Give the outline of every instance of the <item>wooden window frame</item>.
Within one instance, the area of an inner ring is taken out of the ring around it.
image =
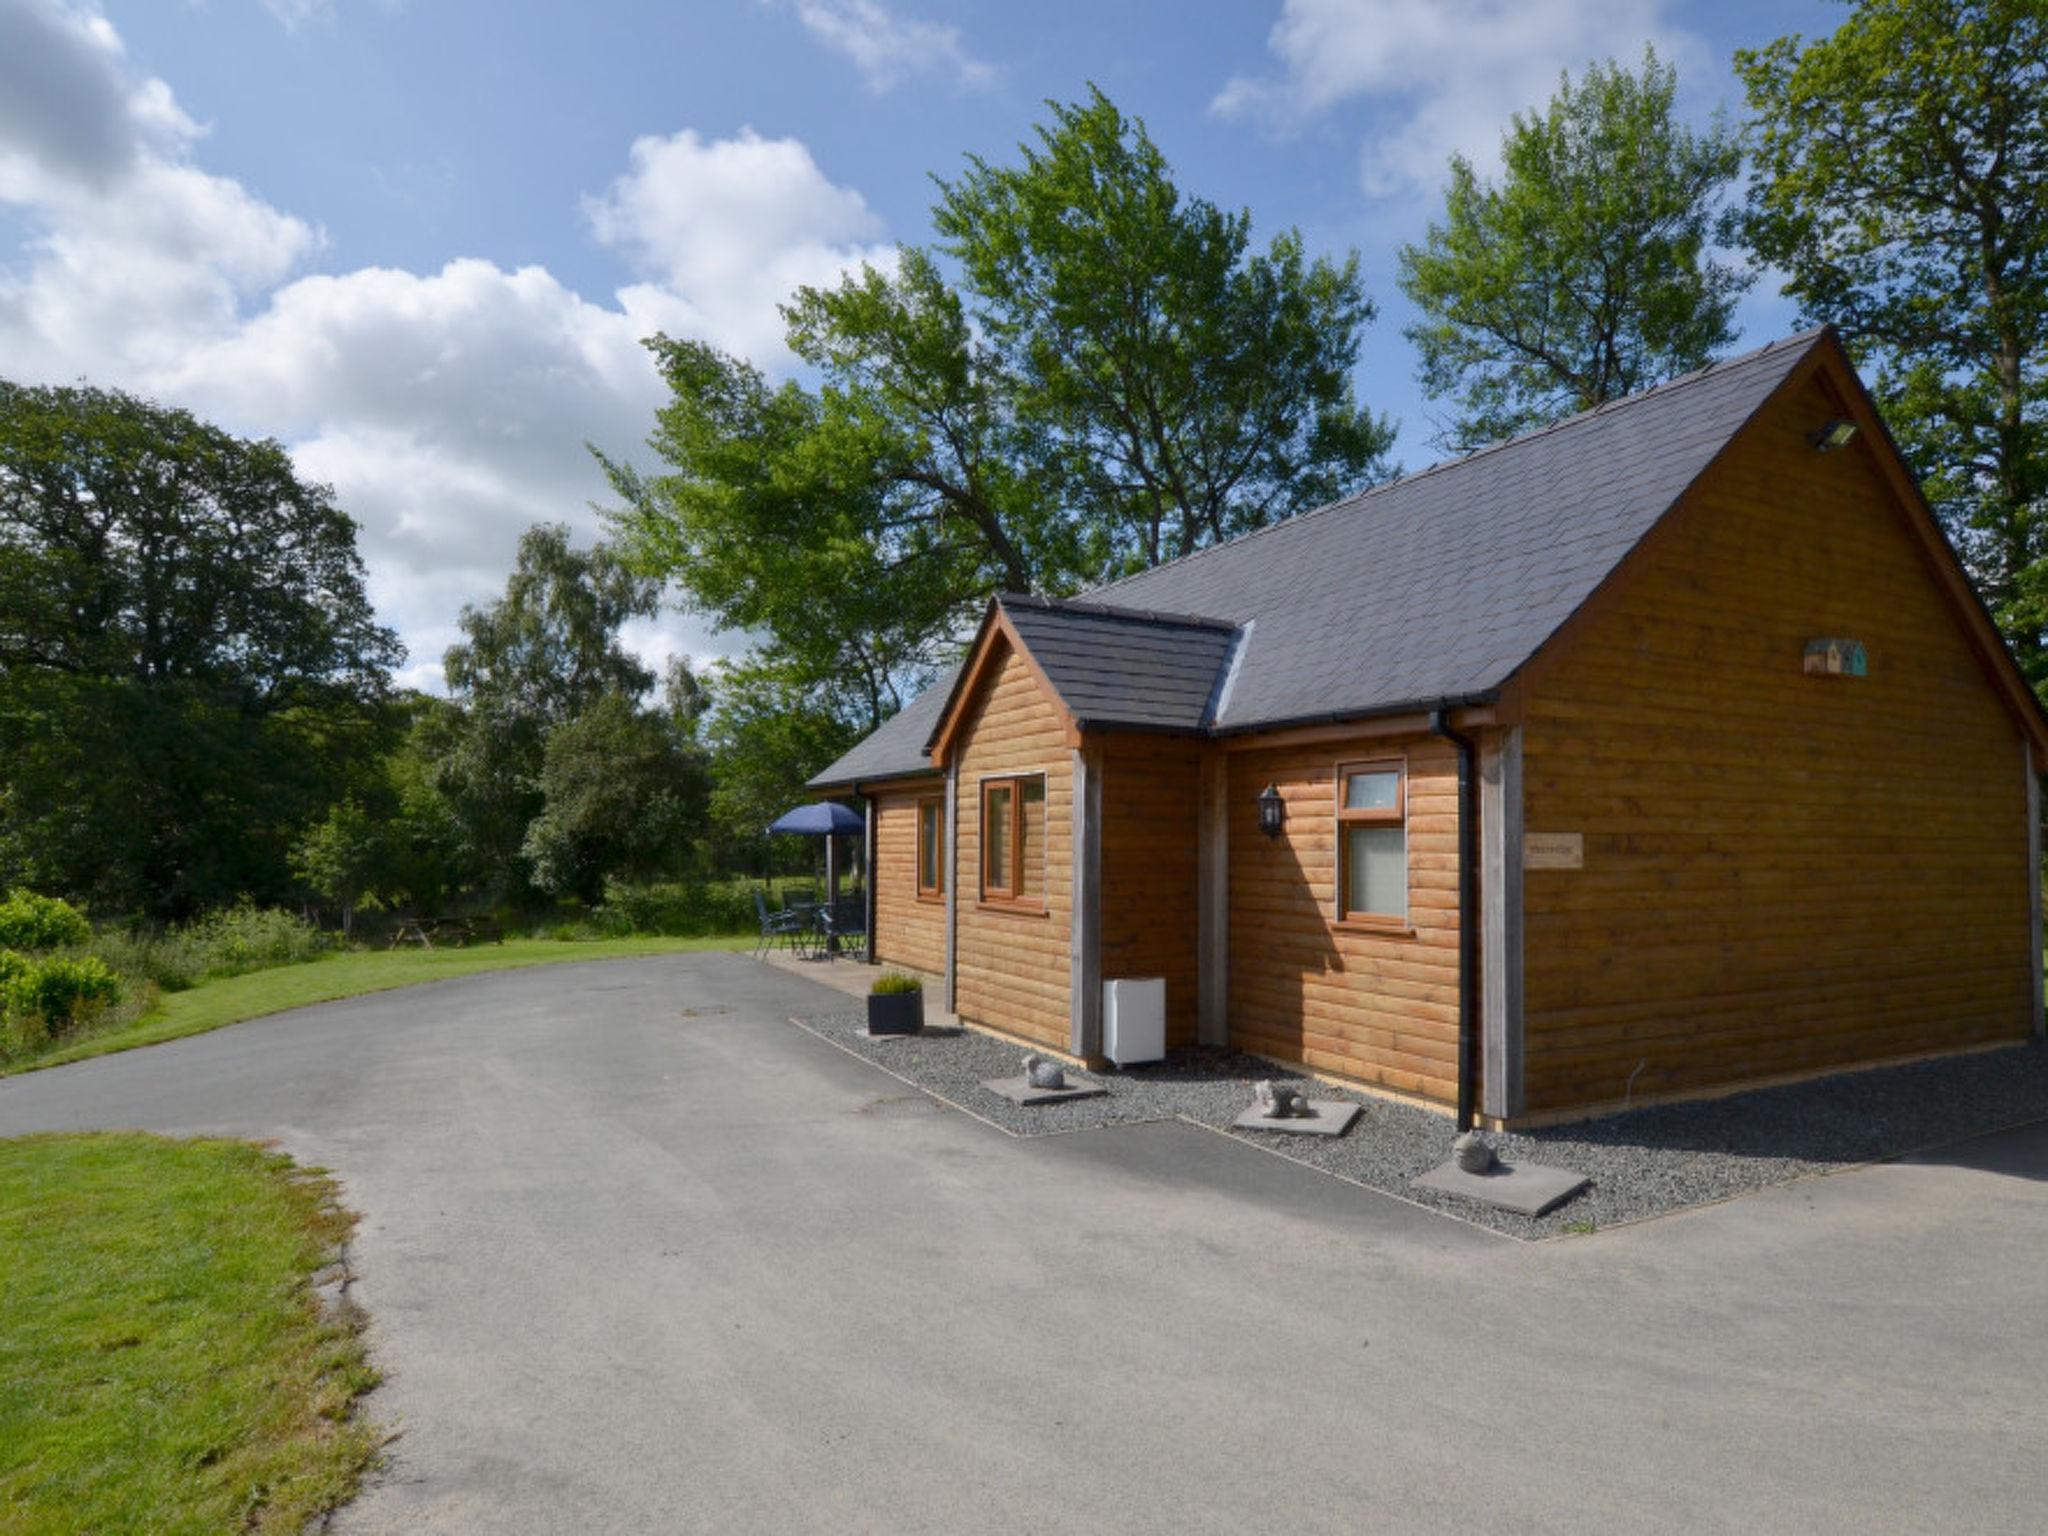
[[[943,795],[918,796],[914,803],[915,825],[914,845],[916,894],[919,900],[929,902],[943,902],[947,879],[945,823],[945,799]],[[937,877],[937,884],[929,886],[925,885],[926,853],[925,818],[928,809],[932,812],[935,849],[931,865]]]
[[[1405,756],[1342,761],[1334,767],[1333,802],[1335,813],[1335,921],[1338,927],[1383,934],[1413,935],[1412,888],[1407,827],[1409,766]],[[1404,915],[1354,912],[1347,909],[1349,882],[1348,856],[1349,826],[1398,826],[1403,833]],[[1348,776],[1373,772],[1395,772],[1398,776],[1396,802],[1394,808],[1346,809],[1345,787]]]
[[[982,906],[1007,910],[1042,913],[1048,910],[1047,892],[1028,893],[1022,890],[1024,863],[1024,785],[1034,781],[1040,786],[1041,840],[1049,838],[1049,807],[1047,775],[1041,770],[987,776],[980,780],[980,816],[977,854],[979,899]],[[1008,886],[992,889],[988,876],[988,805],[992,791],[1004,788],[1010,791],[1010,821],[1007,852]],[[1050,884],[1049,847],[1042,847],[1041,859],[1043,867],[1042,884]]]

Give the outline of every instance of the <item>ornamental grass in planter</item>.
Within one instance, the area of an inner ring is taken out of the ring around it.
[[[868,1032],[872,1035],[906,1035],[918,1033],[922,1026],[922,980],[900,973],[886,973],[874,983],[867,1001]]]

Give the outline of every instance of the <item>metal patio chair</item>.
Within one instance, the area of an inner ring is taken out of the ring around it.
[[[863,948],[866,935],[865,896],[843,897],[837,903],[819,909],[823,941],[828,954],[840,952],[858,952]]]
[[[808,926],[808,916],[791,909],[770,913],[763,891],[757,887],[752,891],[761,929],[754,954],[758,960],[779,940],[794,951],[804,936],[804,931]]]

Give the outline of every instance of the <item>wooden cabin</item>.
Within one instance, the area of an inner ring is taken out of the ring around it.
[[[1827,1071],[2021,1041],[2043,1029],[2038,774],[2048,763],[2048,720],[1981,606],[1832,332],[1811,332],[1069,600],[996,599],[961,666],[813,782],[870,808],[873,959],[932,972],[963,1019],[1088,1060],[1099,1056],[1105,980],[1164,977],[1170,1042],[1228,1045],[1506,1126]]]

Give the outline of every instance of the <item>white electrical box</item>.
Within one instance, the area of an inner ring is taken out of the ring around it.
[[[1103,1046],[1105,1055],[1118,1066],[1163,1060],[1165,1055],[1165,983],[1163,978],[1125,978],[1103,982]]]

